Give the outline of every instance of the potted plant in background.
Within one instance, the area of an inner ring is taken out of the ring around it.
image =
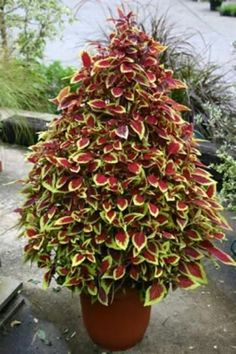
[[[108,350],[124,350],[136,344],[143,336],[148,324],[151,305],[163,299],[172,288],[193,289],[207,282],[202,259],[214,257],[226,264],[235,265],[233,259],[214,244],[224,239],[223,229],[229,229],[228,224],[220,214],[221,207],[216,200],[216,185],[198,159],[197,141],[193,138],[192,126],[181,118],[181,112],[189,109],[169,97],[172,90],[185,89],[185,84],[173,77],[173,73],[159,64],[159,54],[166,48],[136,27],[132,13],[126,15],[119,9],[119,18],[115,21],[115,32],[110,34],[108,47],[97,44],[98,52],[94,57],[83,51],[81,69],[73,75],[70,86],[64,88],[53,101],[57,104],[61,114],[41,136],[39,141],[32,149],[28,159],[33,165],[25,186],[26,201],[20,210],[22,234],[28,240],[25,250],[26,259],[37,262],[38,266],[47,270],[44,276],[44,286],[48,286],[52,278],[59,284],[81,294],[81,303],[84,322],[93,341]]]
[[[212,11],[216,11],[221,5],[223,1],[224,0],[210,0],[210,10]]]

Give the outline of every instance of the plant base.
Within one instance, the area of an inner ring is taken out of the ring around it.
[[[133,289],[128,291],[124,294],[118,293],[115,297],[113,303],[109,306],[105,306],[97,302],[93,304],[91,302],[91,297],[86,295],[81,295],[81,302],[83,319],[87,330],[94,343],[105,349],[112,351],[117,351],[129,349],[138,343],[143,337],[149,323],[151,307],[144,307],[140,300],[138,291]]]

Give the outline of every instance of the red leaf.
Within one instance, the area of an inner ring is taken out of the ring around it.
[[[171,255],[169,256],[163,257],[163,259],[166,264],[170,264],[175,265],[177,264],[180,258],[179,256],[175,255]]]
[[[214,184],[209,185],[206,192],[209,198],[213,198],[216,194],[217,190],[216,189],[216,183],[212,183]]]
[[[74,161],[80,164],[86,164],[93,160],[93,157],[91,153],[80,153],[78,154],[74,157],[73,158]]]
[[[101,59],[99,60],[94,63],[94,66],[98,68],[102,68],[104,69],[110,67],[111,63],[115,58],[116,57],[107,57],[109,58]]]
[[[122,279],[120,278],[124,277],[125,273],[125,267],[123,265],[119,265],[114,269],[113,274],[113,276],[115,280]]]
[[[88,102],[88,103],[91,108],[96,109],[102,109],[106,108],[106,104],[105,101],[99,99],[95,99]]]
[[[227,254],[218,248],[213,245],[210,241],[206,240],[204,241],[203,241],[198,245],[202,248],[205,249],[213,256],[219,260],[223,263],[236,266],[236,262]]]
[[[197,283],[196,283],[192,280],[189,278],[185,276],[179,276],[177,282],[179,287],[186,289],[192,289],[197,287],[201,285]]]
[[[117,178],[113,176],[109,177],[108,180],[109,186],[113,188],[114,187],[117,185]]]
[[[182,144],[176,141],[172,141],[168,146],[168,152],[169,156],[171,155],[175,155],[181,150],[182,146]]]
[[[84,51],[81,56],[84,67],[89,68],[91,65],[91,59],[88,53]]]
[[[101,233],[103,234],[97,235],[95,236],[95,240],[96,244],[100,244],[106,241],[106,237],[105,233]]]
[[[106,108],[110,113],[115,114],[122,114],[126,113],[126,111],[125,107],[124,107],[120,105],[117,105],[111,104],[106,107]]]
[[[137,249],[139,253],[145,246],[147,242],[147,240],[143,232],[138,232],[134,234],[132,238],[132,242]]]
[[[111,92],[113,96],[117,98],[121,96],[123,93],[123,88],[119,87],[115,87],[113,88],[112,88]]]
[[[114,150],[118,150],[118,151],[122,150],[122,144],[120,140],[116,140],[113,144],[113,148]]]
[[[152,186],[154,187],[158,187],[159,185],[158,179],[155,175],[151,174],[153,175],[149,175],[147,178],[148,183]]]
[[[203,275],[198,263],[186,263],[186,267],[190,274],[197,278],[203,278]]]
[[[128,246],[129,241],[129,237],[127,233],[123,231],[118,231],[115,235],[115,239],[116,243],[119,247],[120,248],[124,250],[126,250]]]
[[[35,237],[33,236],[38,235],[38,232],[34,229],[27,229],[26,232],[27,237],[32,238],[30,237]]]
[[[181,201],[177,201],[176,205],[177,209],[177,210],[182,211],[186,211],[188,209],[188,205]]]
[[[166,166],[165,173],[167,175],[175,175],[176,173],[175,169],[175,165],[174,165],[173,161],[169,161]]]
[[[94,176],[94,180],[95,184],[99,186],[103,186],[103,185],[107,184],[108,180],[108,179],[105,175],[101,174],[97,173],[99,174],[97,174]]]
[[[134,195],[133,198],[134,205],[138,206],[143,205],[144,201],[144,197],[141,195]]]
[[[186,247],[184,250],[186,256],[187,256],[194,259],[198,260],[202,258],[204,256],[203,253],[202,253],[198,250],[192,247]]]
[[[122,211],[126,209],[128,205],[128,203],[127,199],[123,198],[119,198],[117,201],[118,208]]]
[[[113,153],[109,153],[111,154],[107,154],[103,155],[103,159],[106,163],[111,164],[116,164],[118,161],[117,155]]]
[[[209,236],[209,237],[214,238],[218,240],[221,240],[225,238],[225,234],[222,232],[214,232],[216,233],[211,233]]]
[[[168,190],[168,186],[167,182],[163,180],[159,180],[158,183],[160,189],[162,193],[164,193]]]
[[[155,303],[157,303],[163,299],[166,293],[166,289],[164,285],[157,282],[155,282],[146,290],[145,297],[145,301],[144,306],[149,306]]]
[[[212,184],[212,180],[210,178],[202,176],[203,175],[193,174],[192,173],[191,177],[194,181],[200,184],[205,185],[210,185]]]
[[[124,95],[126,99],[130,101],[134,101],[134,93],[132,92],[126,92]]]
[[[106,219],[109,221],[110,225],[114,220],[116,216],[116,212],[112,210],[108,211],[105,215],[106,215]]]
[[[190,239],[194,241],[198,241],[201,240],[201,237],[197,231],[193,230],[188,230],[187,229],[186,234]]]
[[[136,281],[138,280],[139,276],[139,271],[138,271],[136,266],[131,266],[129,273],[130,277]]]
[[[132,120],[130,124],[130,125],[132,128],[138,135],[140,139],[143,139],[145,132],[145,128],[144,123],[140,121],[136,121]]]
[[[79,189],[81,186],[83,181],[81,177],[80,178],[76,178],[71,181],[70,182],[68,186],[68,190],[70,191],[74,191]]]
[[[145,58],[145,59],[143,63],[144,67],[148,67],[152,66],[157,65],[157,59],[153,57],[149,57]]]
[[[157,217],[159,213],[159,208],[155,205],[151,203],[148,203],[148,207],[149,211],[152,216]]]
[[[121,73],[133,73],[134,71],[134,70],[130,64],[122,63],[120,67]]]
[[[87,75],[83,74],[85,73],[78,72],[72,77],[71,82],[71,84],[77,83],[83,81],[87,78]]]
[[[69,224],[75,221],[74,220],[71,216],[65,216],[60,218],[55,222],[54,226],[55,225],[62,225]]]
[[[108,296],[103,288],[100,287],[98,291],[98,299],[100,303],[106,306],[108,306]]]
[[[141,172],[141,168],[142,168],[140,164],[136,163],[132,163],[128,164],[128,169],[131,173],[138,174]]]
[[[80,149],[82,149],[88,146],[90,142],[88,138],[80,138],[77,142],[77,147]]]
[[[163,231],[162,234],[164,238],[169,239],[175,239],[175,237],[172,233],[165,231]]]
[[[154,73],[150,72],[146,72],[146,75],[148,79],[151,83],[154,83],[156,80],[156,75]]]
[[[71,165],[69,161],[65,158],[61,158],[59,157],[55,159],[57,160],[56,161],[60,166],[68,168],[69,167],[71,167]]]

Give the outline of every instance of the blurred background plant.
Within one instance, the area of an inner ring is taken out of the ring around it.
[[[191,108],[191,111],[184,114],[185,119],[194,124],[195,130],[199,132],[202,137],[210,140],[213,138],[211,127],[209,124],[209,111],[205,105],[209,103],[219,107],[223,111],[227,111],[227,117],[233,116],[236,120],[236,108],[234,95],[232,89],[232,82],[229,82],[227,74],[220,65],[211,62],[206,59],[207,49],[203,55],[196,50],[191,41],[192,37],[201,34],[193,33],[180,34],[175,30],[178,27],[168,21],[168,13],[163,15],[159,15],[158,10],[153,12],[153,7],[149,6],[145,7],[137,1],[137,12],[139,16],[139,25],[158,41],[167,46],[167,50],[162,55],[160,59],[164,65],[172,70],[177,78],[183,81],[187,84],[187,90],[180,90],[173,93],[173,98],[178,102]],[[198,125],[194,117],[198,114],[202,114],[202,123]]]
[[[49,103],[48,99],[54,97],[66,83],[60,80],[72,72],[72,68],[64,68],[58,61],[48,65],[42,63],[46,41],[62,34],[64,26],[75,19],[71,10],[60,1],[54,0],[0,0],[0,108],[4,108],[19,109],[55,113],[54,106]],[[27,121],[22,118],[18,119],[16,115],[11,121],[15,130],[14,135],[21,138],[15,141],[28,141],[27,145],[31,143],[32,139],[30,127],[28,126]],[[0,133],[5,141],[9,132],[9,124],[2,121],[0,115]]]
[[[221,189],[219,195],[223,204],[229,209],[236,211],[236,122],[235,117],[230,116],[218,106],[213,104],[207,103],[205,105],[205,109],[208,113],[209,118],[208,120],[209,126],[211,130],[212,139],[218,148],[216,152],[220,162],[211,166],[218,172],[222,177],[221,184]],[[201,114],[196,116],[196,119],[200,124],[203,118]]]
[[[15,57],[23,59],[28,63],[40,59],[42,59],[47,39],[52,39],[62,33],[62,29],[67,22],[73,20],[73,15],[70,9],[64,5],[61,1],[53,0],[14,0],[0,0],[0,24],[1,52],[3,60],[8,60],[9,57]]]

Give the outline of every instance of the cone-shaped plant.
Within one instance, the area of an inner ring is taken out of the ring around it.
[[[21,209],[21,224],[24,228],[23,234],[28,240],[25,250],[26,258],[37,262],[39,267],[48,268],[43,281],[48,285],[53,276],[60,285],[89,294],[107,306],[116,291],[120,287],[137,287],[146,306],[159,301],[167,294],[170,286],[191,289],[206,283],[206,276],[201,261],[206,257],[214,257],[224,263],[234,265],[234,261],[215,245],[215,241],[225,239],[221,229],[230,228],[219,212],[222,208],[217,202],[215,183],[206,172],[198,158],[197,144],[193,137],[192,126],[181,118],[181,112],[188,109],[169,98],[170,90],[183,89],[186,85],[173,78],[173,73],[159,64],[158,56],[165,48],[141,31],[135,24],[131,12],[127,16],[119,10],[119,19],[115,21],[115,32],[110,35],[110,41],[107,47],[98,46],[98,54],[92,57],[85,51],[82,55],[82,68],[72,77],[71,86],[63,89],[54,101],[61,111],[61,116],[52,123],[47,132],[42,134],[39,142],[33,147],[28,159],[34,164],[24,190],[28,199]]]

